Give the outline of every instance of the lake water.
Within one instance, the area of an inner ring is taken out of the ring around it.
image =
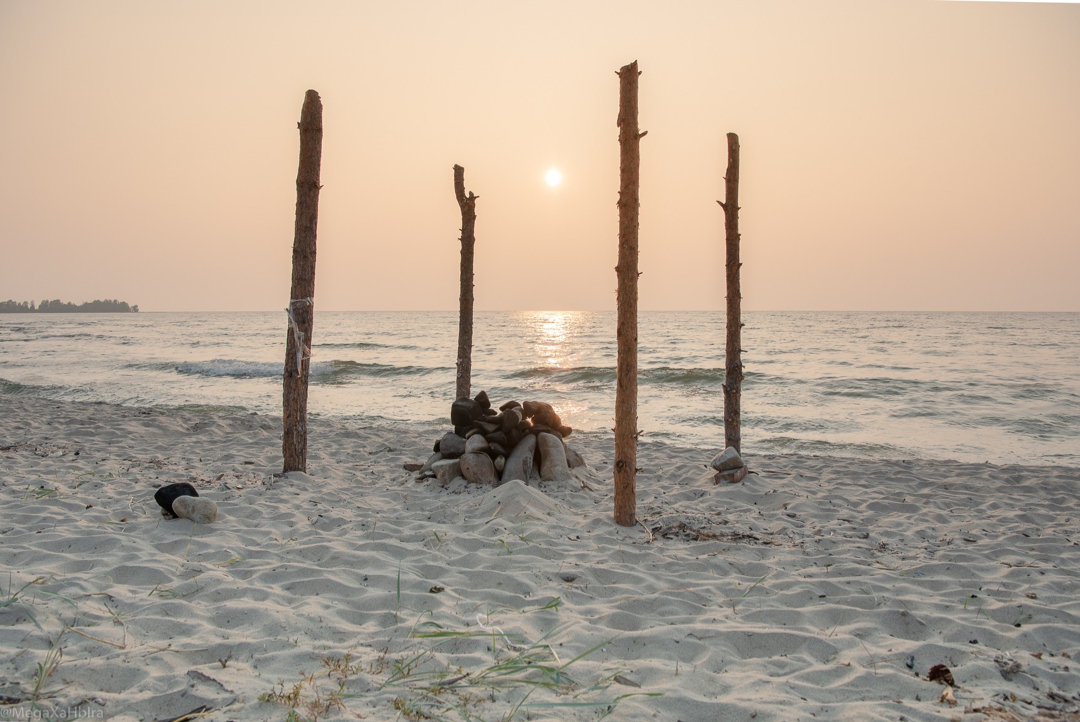
[[[749,452],[786,452],[882,458],[928,458],[1080,466],[1080,314],[950,313],[748,312],[744,317],[743,448]],[[133,314],[17,314],[0,316],[0,393],[130,405],[242,410],[281,414],[281,380],[287,324],[284,313],[148,313]],[[457,314],[447,312],[320,312],[316,314],[309,413],[358,424],[407,423],[435,429],[447,425],[454,392]],[[613,423],[616,345],[614,312],[483,312],[476,314],[473,359],[473,393],[485,388],[493,401],[538,399],[552,403],[576,433],[609,434]],[[714,312],[651,312],[640,315],[639,426],[650,439],[716,450],[723,442],[724,316]]]

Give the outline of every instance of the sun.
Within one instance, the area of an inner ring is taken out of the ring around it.
[[[545,176],[545,180],[549,186],[553,187],[557,186],[561,183],[563,178],[562,173],[557,169],[553,168],[548,170]]]

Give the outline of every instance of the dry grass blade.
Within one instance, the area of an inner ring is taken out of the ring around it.
[[[37,670],[33,678],[34,686],[31,694],[35,702],[41,698],[45,685],[48,680],[56,671],[63,659],[63,651],[60,645],[61,640],[63,636],[63,632],[61,632],[51,646],[43,661],[36,664]]]
[[[126,649],[126,645],[108,641],[81,631],[73,627],[68,626],[64,630],[70,631],[83,637],[95,641],[120,649]]]
[[[408,719],[439,719],[450,711],[467,722],[484,720],[480,705],[506,704],[498,718],[502,722],[510,722],[523,710],[564,707],[602,709],[601,718],[606,715],[627,695],[611,698],[604,697],[603,693],[619,675],[613,674],[589,686],[580,684],[570,673],[572,666],[611,643],[616,637],[603,640],[565,662],[561,661],[548,639],[566,629],[554,629],[535,641],[517,643],[504,633],[493,634],[493,627],[461,630],[447,629],[435,622],[424,622],[410,636],[415,639],[430,640],[434,646],[413,654],[394,666],[395,671],[383,686],[404,688],[412,694],[398,698],[394,707]],[[479,669],[454,668],[438,659],[438,644],[469,639],[490,639],[493,646],[502,639],[502,653],[510,653],[500,660],[497,649],[495,662]],[[495,692],[500,692],[501,703],[496,703]],[[548,698],[531,701],[538,695],[544,695]],[[655,693],[639,693],[658,697]]]
[[[23,594],[30,587],[48,582],[50,578],[40,576],[26,583],[17,590],[12,591],[13,587],[12,576],[9,571],[8,590],[5,598],[0,599],[0,609],[12,608],[13,609],[17,607],[40,631],[44,631],[34,615],[27,605],[22,602]],[[0,589],[0,597],[5,595]]]

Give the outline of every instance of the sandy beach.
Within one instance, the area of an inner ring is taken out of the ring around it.
[[[638,527],[620,528],[612,522],[611,438],[569,438],[587,462],[571,483],[512,483],[494,489],[418,478],[403,465],[427,460],[435,434],[408,427],[359,428],[313,419],[308,474],[280,476],[280,419],[261,415],[223,415],[59,402],[0,394],[0,719],[77,716],[121,720],[250,720],[423,719],[682,720],[1080,720],[1080,469],[926,461],[871,461],[824,457],[748,455],[750,474],[741,484],[715,486],[705,465],[719,449],[689,449],[644,440],[639,447]],[[164,520],[152,496],[160,485],[188,481],[221,508],[216,523]],[[938,664],[947,666],[953,685],[927,679]]]

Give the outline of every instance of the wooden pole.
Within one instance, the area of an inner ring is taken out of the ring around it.
[[[744,377],[741,359],[741,323],[740,248],[740,236],[738,225],[739,141],[736,133],[727,133],[728,163],[725,179],[725,202],[719,202],[725,213],[727,307],[726,330],[726,355],[725,382],[723,386],[725,438],[725,447],[732,447],[741,452],[741,383]]]
[[[475,202],[479,198],[470,191],[466,197],[464,182],[464,168],[456,164],[453,168],[455,195],[462,215],[459,311],[459,325],[458,348],[456,366],[456,398],[469,397],[471,392],[471,355],[473,334],[474,280],[473,268],[474,264],[475,226],[476,215]]]
[[[638,67],[636,61],[617,70],[620,81],[620,106],[618,119],[620,152],[619,231],[619,250],[617,271],[617,381],[615,407],[614,513],[616,524],[632,527],[636,522],[637,380],[637,342],[638,338],[637,307],[638,255],[640,138],[646,134],[638,132]]]
[[[321,148],[323,131],[321,98],[315,90],[307,90],[299,123],[300,145],[292,263],[292,282],[288,312],[289,326],[287,337],[283,390],[283,472],[306,471],[307,451],[307,403],[313,323],[313,301],[315,286],[316,243],[321,164]]]

